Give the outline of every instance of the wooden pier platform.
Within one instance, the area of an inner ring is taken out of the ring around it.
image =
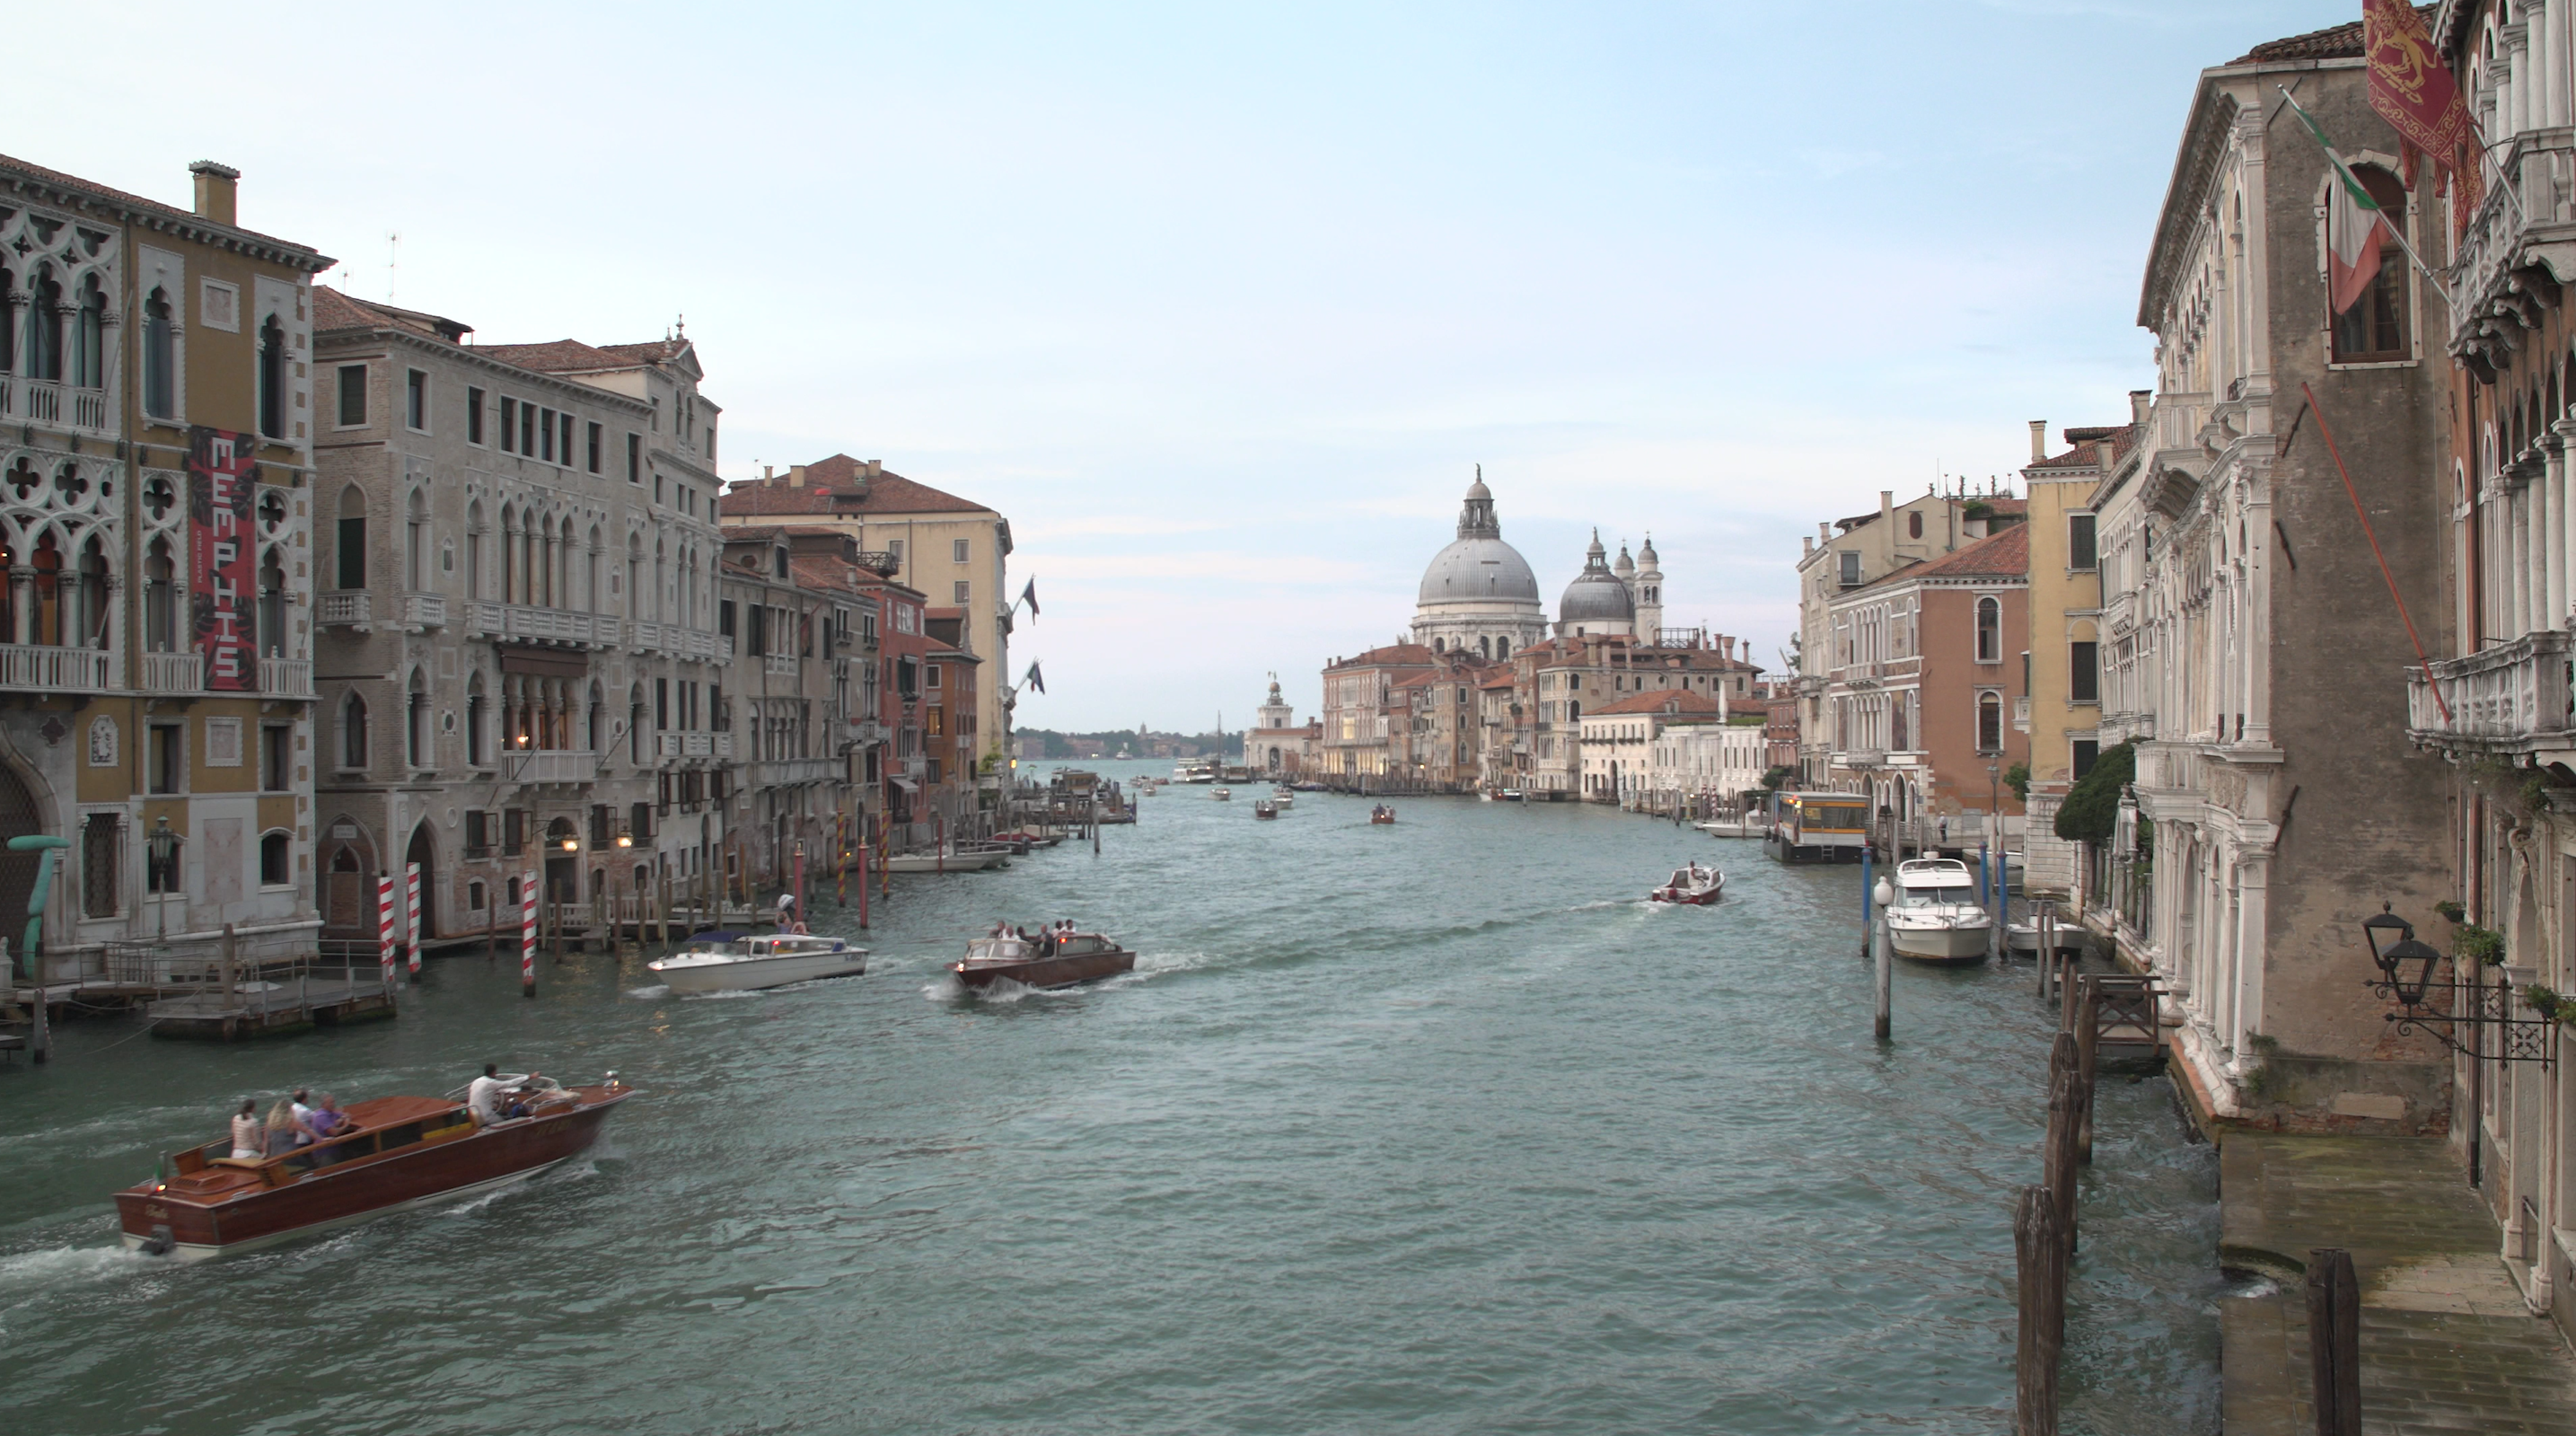
[[[145,1008],[155,1036],[230,1041],[374,1019],[390,1019],[397,1015],[396,987],[384,983],[377,973],[255,980],[238,983],[229,989],[213,989],[155,1000]]]

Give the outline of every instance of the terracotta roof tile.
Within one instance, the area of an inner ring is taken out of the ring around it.
[[[1428,646],[1410,643],[1402,643],[1369,650],[1331,665],[1336,668],[1367,666],[1427,665],[1434,663],[1437,657]]]
[[[2359,20],[2259,44],[2230,64],[2240,65],[2305,60],[2359,58],[2363,55],[2363,24]],[[2435,5],[2418,6],[2418,12],[2429,24],[2439,7]]]
[[[2026,577],[2029,569],[2028,524],[2015,524],[1935,560],[1901,569],[1868,586],[1931,578]]]
[[[532,343],[481,345],[477,352],[502,362],[543,373],[584,373],[636,367],[636,361],[619,357],[597,347],[568,338],[560,340]]]
[[[843,454],[807,466],[804,485],[791,484],[783,474],[774,480],[736,483],[721,497],[719,511],[723,517],[810,514],[869,516],[914,513],[991,511],[988,507],[883,470],[872,478],[865,477],[863,464]]]

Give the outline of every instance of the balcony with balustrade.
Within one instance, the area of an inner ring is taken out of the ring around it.
[[[2576,127],[2554,126],[2527,130],[2488,148],[2491,167],[2487,194],[2457,247],[2451,305],[2453,347],[2477,367],[2503,368],[2520,344],[2514,328],[2538,329],[2542,310],[2557,302],[2521,278],[2533,266],[2544,266],[2556,283],[2576,282]],[[2493,181],[2497,170],[2513,179],[2510,189]]]
[[[2529,756],[2576,751],[2576,701],[2571,701],[2571,634],[2560,629],[2533,633],[2467,657],[2445,660],[2407,670],[2409,739],[2417,745],[2451,755]]]
[[[406,592],[401,595],[402,625],[413,632],[444,627],[447,621],[447,601],[444,595],[433,592]]]
[[[309,700],[314,697],[313,664],[312,659],[269,656],[257,660],[257,671],[261,694],[266,697],[295,700]]]
[[[600,649],[616,646],[625,628],[619,618],[609,615],[469,599],[461,604],[467,635],[505,641]]]
[[[142,691],[153,696],[193,696],[202,690],[202,656],[194,651],[180,652],[146,652],[141,655],[140,679]]]
[[[110,654],[107,650],[36,645],[0,644],[0,689],[60,693],[104,693],[118,691],[121,684]]]
[[[729,732],[663,732],[655,735],[656,754],[662,760],[691,760],[730,759],[733,752],[733,734]]]
[[[111,426],[108,397],[105,391],[41,379],[0,377],[0,416],[23,423],[106,434]]]
[[[372,627],[372,594],[366,590],[352,589],[324,592],[316,597],[316,623],[323,627],[348,627],[364,632]]]
[[[783,653],[772,652],[764,656],[764,675],[775,677],[794,677],[798,671],[798,657],[793,652]]]
[[[590,750],[534,750],[509,750],[502,755],[502,768],[507,781],[520,784],[547,785],[588,784],[596,779],[598,768],[598,756]]]
[[[832,758],[793,758],[758,761],[747,766],[746,786],[756,789],[781,787],[838,781],[844,771],[841,760]]]

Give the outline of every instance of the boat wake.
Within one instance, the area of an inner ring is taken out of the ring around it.
[[[168,1266],[140,1253],[118,1245],[102,1247],[58,1247],[25,1252],[0,1259],[0,1297],[58,1288],[66,1285],[117,1279]]]
[[[624,995],[630,998],[645,1000],[657,999],[669,993],[669,988],[662,983],[626,990]]]

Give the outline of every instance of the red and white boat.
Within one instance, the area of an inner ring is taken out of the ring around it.
[[[1708,905],[1716,903],[1722,896],[1724,882],[1723,873],[1713,867],[1703,868],[1694,862],[1684,869],[1674,871],[1667,884],[1649,892],[1650,902],[1691,905]]]
[[[229,1139],[178,1153],[166,1162],[163,1176],[115,1193],[124,1247],[189,1260],[268,1245],[435,1201],[469,1196],[528,1178],[591,1147],[613,1107],[634,1093],[611,1073],[601,1085],[566,1088],[546,1078],[510,1078],[513,1088],[500,1110],[526,1113],[481,1127],[457,1097],[384,1096],[352,1104],[344,1113],[354,1125],[343,1135],[263,1159],[232,1158]]]

